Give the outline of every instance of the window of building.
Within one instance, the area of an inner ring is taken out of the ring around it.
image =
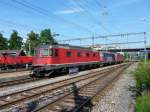
[[[81,57],[82,55],[81,51],[80,53],[79,51],[77,54],[78,57]]]
[[[71,57],[72,55],[73,54],[69,51],[67,51],[66,54],[67,57]]]

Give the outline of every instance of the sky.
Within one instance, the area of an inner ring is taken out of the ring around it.
[[[13,30],[17,30],[20,36],[24,38],[24,41],[27,37],[27,34],[32,30],[38,33],[42,30],[46,28],[50,28],[53,34],[59,34],[59,36],[55,37],[57,41],[75,38],[81,38],[97,36],[106,35],[111,35],[125,33],[131,33],[142,32],[146,31],[147,35],[146,36],[148,41],[147,46],[150,46],[150,12],[149,14],[150,8],[150,0],[0,0],[0,31],[5,37],[9,38]],[[95,44],[101,44],[118,43],[136,41],[143,41],[143,35],[136,36],[118,37],[110,37],[106,39],[95,39]],[[80,45],[88,45],[92,44],[91,38],[90,40],[78,41],[72,41],[68,42],[69,44]],[[144,47],[144,43],[139,43],[137,44],[132,44],[118,45],[124,47]]]

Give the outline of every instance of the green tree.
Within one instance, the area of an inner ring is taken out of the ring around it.
[[[8,42],[6,38],[5,39],[1,33],[0,34],[0,50],[4,50],[8,49]]]
[[[32,31],[26,35],[29,37],[27,38],[25,46],[26,46],[26,50],[29,51],[29,54],[32,55],[34,54],[34,49],[37,45],[38,47],[39,41],[39,35],[33,31]]]
[[[45,29],[41,31],[40,36],[40,43],[43,44],[47,43],[52,44],[57,43],[53,37],[50,29]]]
[[[23,41],[22,37],[18,36],[18,32],[14,30],[13,31],[10,37],[9,42],[9,49],[14,50],[20,50],[23,44],[23,42],[21,41]]]

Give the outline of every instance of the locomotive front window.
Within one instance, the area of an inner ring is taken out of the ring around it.
[[[53,56],[53,52],[52,49],[42,49],[41,52],[41,56]]]
[[[49,50],[47,49],[43,49],[42,52],[42,56],[48,56],[49,54]]]

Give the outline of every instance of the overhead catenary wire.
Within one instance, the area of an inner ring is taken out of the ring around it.
[[[116,37],[124,37],[134,35],[143,35],[146,33],[144,32],[137,32],[133,33],[125,33],[119,34],[109,35],[105,35],[101,36],[103,35],[99,36],[95,36],[95,39],[101,38],[105,38]],[[75,41],[78,40],[76,41],[81,40],[91,39],[94,37],[85,37],[83,38],[76,38],[63,40],[58,40],[58,42],[64,42],[71,41]]]
[[[94,1],[98,6],[103,7],[103,5],[98,1],[100,0],[94,0]]]
[[[9,20],[3,19],[0,18],[0,22],[6,24],[10,26],[20,27],[21,28],[25,28],[30,29],[28,28],[32,29],[36,29],[28,25],[17,23]]]
[[[93,31],[89,30],[88,28],[84,27],[79,24],[77,24],[68,20],[64,19],[64,18],[57,15],[53,13],[52,12],[38,6],[34,5],[29,2],[23,0],[23,1],[12,0],[13,2],[21,5],[24,7],[28,8],[34,11],[43,15],[47,17],[52,17],[60,21],[63,21],[65,23],[78,29],[82,29],[80,30],[93,34]]]
[[[94,20],[93,22],[97,25],[98,25],[106,32],[111,34],[111,31],[102,24],[104,23],[101,22],[96,18],[94,16],[87,8],[88,7],[89,9],[88,5],[87,7],[88,1],[84,0],[84,2],[80,1],[81,2],[77,1],[74,0],[74,2],[75,4],[85,10],[81,13],[85,13],[83,14],[86,15],[90,18]],[[102,8],[102,5],[100,3],[96,2],[97,4],[97,8],[99,3]],[[110,41],[114,41],[113,40],[105,38]],[[93,35],[93,40],[94,42],[94,38],[95,38]],[[86,6],[81,5],[83,4]],[[96,35],[98,35],[97,33]],[[93,0],[93,2],[94,2],[94,1]]]
[[[26,24],[24,24],[17,22],[13,21],[9,19],[4,18],[0,18],[0,24],[7,25],[6,27],[10,27],[14,29],[14,27],[19,28],[25,29],[38,30],[42,30],[36,27],[31,26]],[[0,3],[10,7],[10,6],[17,9],[20,7],[15,6],[9,2],[3,1],[0,2]],[[29,13],[28,10],[27,12]]]
[[[106,10],[106,6],[99,2],[101,1],[97,0],[92,0],[94,1],[91,1],[95,3],[95,7],[97,7],[97,9],[101,8],[103,12],[105,8]],[[103,26],[106,30],[105,31],[111,34],[111,31],[107,28],[102,24],[100,25],[103,25]],[[107,40],[114,42],[116,42],[114,40],[108,39]],[[87,3],[85,4],[88,4],[88,0],[85,0],[83,1]],[[114,25],[115,29],[117,29],[115,26],[117,25]],[[94,10],[92,6],[91,9],[93,9]],[[104,13],[106,13],[105,11]],[[102,23],[102,22],[101,21],[101,23]]]
[[[95,18],[87,13],[90,12],[86,9],[84,8],[86,7],[84,7],[80,4],[73,2],[75,3],[73,7],[69,7],[68,4],[67,6],[65,2],[64,4],[64,2],[60,0],[59,2],[62,6],[63,5],[64,8],[69,8],[73,10],[75,8],[81,8],[81,11],[77,14],[83,16],[80,14],[84,14],[84,17],[89,20],[91,22],[95,24],[95,25],[99,25],[99,23],[97,23],[94,19],[92,22],[93,17],[95,20]],[[83,10],[82,11],[82,9],[83,9]],[[86,16],[87,17],[85,17],[85,16]],[[101,27],[101,26],[100,25],[100,27]],[[104,28],[104,30],[105,30],[105,29]]]
[[[95,23],[101,27],[102,29],[103,27],[103,30],[109,33],[110,33],[110,30],[104,26],[102,22],[101,22],[96,18],[94,16],[87,8],[86,5],[87,5],[87,1],[80,1],[80,2],[75,0],[74,1],[79,7],[83,8],[87,15],[91,17],[95,22]],[[83,4],[85,5],[82,5]]]
[[[145,42],[143,41],[130,41],[128,42],[120,42],[114,43],[102,44],[99,45],[119,45],[128,44],[126,45],[130,44],[143,43]]]

